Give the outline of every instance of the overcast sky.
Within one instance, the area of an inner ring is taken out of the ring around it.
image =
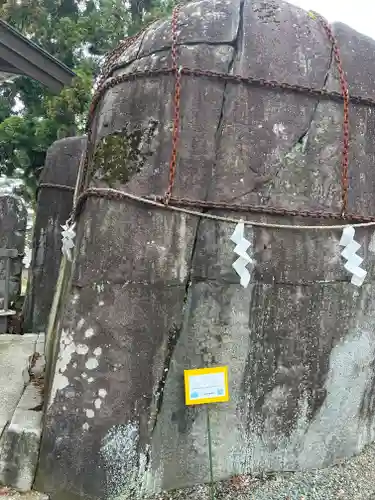
[[[313,10],[321,14],[331,22],[336,21],[342,22],[350,26],[354,29],[375,39],[375,0],[289,0],[289,2],[299,6],[307,10]]]

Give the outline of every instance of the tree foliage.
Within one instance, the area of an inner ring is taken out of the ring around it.
[[[63,89],[60,95],[53,95],[42,85],[26,77],[18,77],[0,86],[0,174],[22,176],[30,194],[34,192],[39,175],[43,166],[47,149],[57,139],[82,133],[88,109],[92,96],[93,80],[98,74],[103,55],[114,47],[124,38],[137,32],[145,23],[170,11],[174,0],[78,0],[0,0],[0,17],[12,25],[22,33],[75,71],[76,75],[71,87]]]

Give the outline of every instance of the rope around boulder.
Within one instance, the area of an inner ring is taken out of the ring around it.
[[[319,14],[310,12],[309,16],[319,21],[323,27],[332,45],[332,51],[339,74],[341,92],[331,92],[324,88],[318,89],[256,78],[229,74],[224,74],[206,70],[190,69],[179,65],[178,54],[178,19],[181,5],[176,5],[173,11],[171,22],[172,44],[171,49],[172,67],[112,76],[117,68],[116,58],[134,43],[144,31],[126,40],[107,57],[99,83],[90,108],[87,130],[90,139],[92,132],[93,117],[98,104],[107,90],[125,81],[143,77],[151,77],[167,74],[174,74],[175,78],[172,147],[169,169],[169,179],[167,191],[163,199],[159,197],[144,197],[109,188],[91,188],[84,190],[84,186],[89,164],[89,152],[87,147],[83,164],[83,173],[78,191],[79,195],[70,220],[75,219],[80,211],[85,200],[90,196],[114,199],[128,199],[140,202],[150,206],[174,211],[208,219],[230,223],[238,223],[242,218],[226,217],[208,213],[204,210],[217,209],[224,210],[247,211],[270,216],[308,217],[328,220],[335,219],[346,220],[346,224],[330,225],[310,225],[276,224],[259,221],[242,221],[247,225],[278,229],[321,230],[342,229],[349,225],[356,227],[364,227],[375,226],[374,217],[363,217],[347,213],[349,183],[348,174],[349,128],[349,91],[338,45],[330,26]],[[341,214],[315,211],[282,209],[266,207],[244,207],[240,210],[233,204],[222,203],[223,207],[202,206],[208,201],[201,202],[197,200],[177,200],[172,198],[172,191],[176,175],[177,163],[177,153],[180,129],[180,109],[181,79],[182,75],[218,78],[223,81],[236,83],[258,85],[279,90],[301,92],[318,97],[327,97],[343,101],[344,107],[342,164],[341,163],[342,207]],[[350,96],[353,103],[359,100],[364,104],[364,99]],[[375,105],[375,100],[366,100],[366,104]]]
[[[375,226],[375,221],[350,224],[349,219],[346,224],[341,224],[331,225],[327,224],[321,225],[303,225],[281,224],[230,217],[211,214],[169,204],[165,204],[152,199],[140,196],[126,192],[110,188],[89,188],[78,197],[71,219],[75,220],[81,211],[86,200],[90,197],[96,197],[106,199],[111,199],[120,200],[127,199],[162,209],[181,213],[202,218],[233,224],[241,222],[248,226],[261,227],[273,229],[290,230],[341,230],[350,225],[355,228],[361,228]]]

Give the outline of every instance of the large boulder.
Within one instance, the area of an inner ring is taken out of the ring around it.
[[[54,376],[45,420],[37,487],[51,494],[53,500],[141,498],[158,490],[202,483],[209,479],[206,408],[184,406],[183,369],[215,365],[229,366],[230,403],[210,407],[214,477],[218,479],[244,473],[321,467],[356,453],[375,438],[374,401],[375,290],[371,280],[375,257],[369,250],[372,228],[357,230],[369,277],[361,289],[353,286],[340,258],[339,231],[298,231],[251,227],[246,232],[254,265],[249,288],[243,289],[231,265],[234,260],[233,225],[146,206],[138,202],[89,197],[79,218],[76,255],[69,292],[56,322],[61,332]],[[219,79],[182,75],[181,130],[174,195],[213,202],[253,203],[288,209],[340,211],[343,103],[305,93],[227,82]],[[329,38],[320,22],[301,9],[280,1],[202,0],[183,7],[179,15],[179,65],[312,87],[340,91],[337,68]],[[95,113],[87,179],[88,186],[113,187],[140,195],[163,195],[167,189],[173,113],[174,74],[160,74],[109,86]],[[373,157],[375,153],[374,109],[357,103],[350,108],[350,133],[351,137],[349,211],[368,215],[375,214]],[[371,97],[375,85],[374,42],[342,25],[334,25],[351,94]],[[171,66],[171,18],[154,24],[134,45],[118,56],[116,75]],[[280,223],[312,223],[309,219],[244,213],[243,218]],[[234,212],[213,212],[232,217]]]
[[[65,223],[72,211],[74,188],[76,183],[80,159],[86,143],[86,137],[72,137],[56,141],[49,149],[47,153],[45,166],[41,175],[38,193],[38,201],[33,234],[32,259],[24,313],[25,327],[27,331],[42,332],[46,330],[61,261],[61,225]]]

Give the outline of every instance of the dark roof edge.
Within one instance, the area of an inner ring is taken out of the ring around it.
[[[0,18],[0,25],[1,25],[15,36],[22,40],[26,44],[34,50],[42,54],[46,58],[50,59],[53,63],[57,65],[67,73],[69,73],[73,78],[77,74],[68,67],[41,47],[32,41],[27,38],[21,33],[3,20]]]

